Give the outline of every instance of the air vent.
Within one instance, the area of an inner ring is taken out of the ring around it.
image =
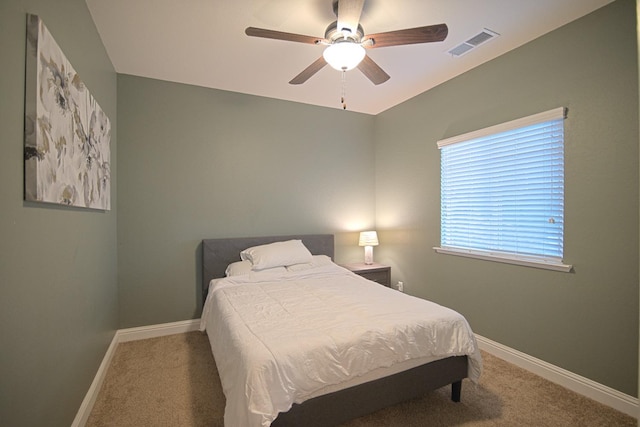
[[[475,35],[466,41],[449,50],[450,51],[446,52],[455,57],[461,56],[467,53],[480,45],[485,43],[493,39],[499,35],[499,34],[491,30],[485,28],[479,33]]]

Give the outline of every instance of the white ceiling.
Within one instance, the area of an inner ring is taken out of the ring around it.
[[[249,37],[243,31],[249,26],[322,37],[328,24],[335,20],[331,0],[85,0],[115,69],[120,73],[274,98],[340,109],[341,73],[326,66],[302,85],[289,85],[289,81],[320,56],[324,47],[284,41]],[[370,57],[392,77],[386,82],[375,87],[358,69],[346,73],[346,101],[348,110],[370,114],[377,114],[460,74],[603,6],[614,0],[367,0],[360,22],[367,34],[445,23],[450,30],[444,42],[372,49],[367,50]],[[447,54],[449,50],[485,29],[497,32],[500,36],[457,58]]]

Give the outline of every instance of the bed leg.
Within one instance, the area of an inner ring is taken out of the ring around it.
[[[454,382],[451,385],[451,397],[452,401],[456,402],[460,402],[461,400],[461,392],[462,380]]]

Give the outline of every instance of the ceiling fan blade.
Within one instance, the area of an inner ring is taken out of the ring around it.
[[[299,74],[290,81],[289,84],[296,85],[301,84],[305,82],[314,75],[320,70],[327,64],[323,56],[321,56],[309,66]]]
[[[371,44],[363,43],[363,46],[367,48],[374,48],[423,43],[442,41],[448,36],[448,28],[446,24],[434,25],[401,30],[374,34],[369,34],[364,38],[363,42],[372,39],[374,43]]]
[[[266,38],[311,44],[316,44],[321,43],[324,39],[322,38],[290,33],[258,28],[253,27],[249,27],[245,29],[245,34],[249,36],[256,37]]]
[[[370,81],[376,85],[383,83],[390,79],[390,76],[376,63],[367,55],[358,66],[358,68]]]
[[[337,29],[340,31],[344,29],[350,30],[352,34],[356,34],[358,27],[360,18],[364,5],[364,0],[338,0],[337,25]]]

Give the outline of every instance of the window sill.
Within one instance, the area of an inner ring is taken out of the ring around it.
[[[553,260],[546,260],[533,258],[509,256],[504,254],[476,251],[466,249],[452,248],[434,247],[433,249],[438,253],[484,260],[511,264],[530,267],[550,270],[564,272],[570,272],[574,266],[561,263],[561,262]]]

